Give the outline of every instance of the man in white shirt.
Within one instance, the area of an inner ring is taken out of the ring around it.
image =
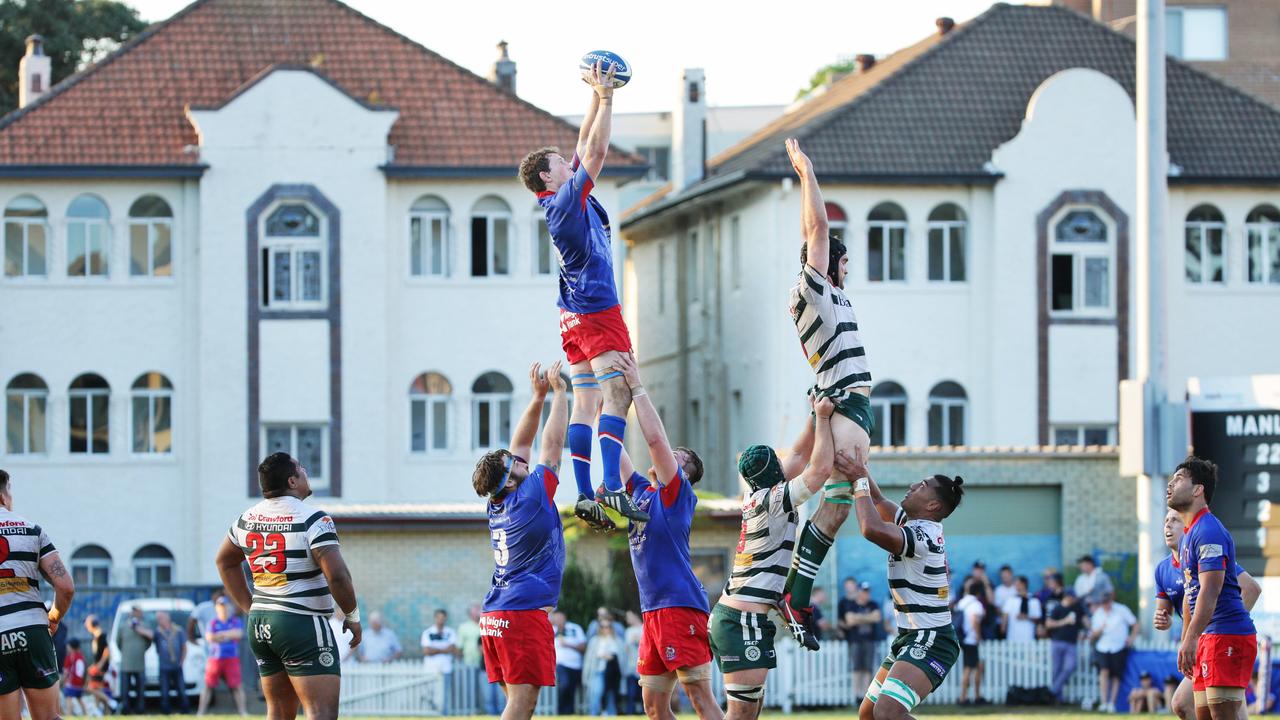
[[[1024,576],[1018,576],[1014,588],[1014,594],[1008,596],[1000,607],[1002,614],[1002,624],[1007,642],[1030,643],[1036,639],[1036,624],[1043,616],[1043,609],[1039,600],[1029,595],[1029,580]],[[1001,593],[998,587],[997,596]]]
[[[395,632],[383,625],[383,619],[380,612],[374,610],[369,617],[369,628],[365,631],[362,641],[356,650],[358,661],[372,663],[386,663],[397,659],[401,656],[403,649]]]
[[[568,621],[564,613],[559,611],[551,612],[550,621],[555,632],[557,715],[575,715],[575,698],[582,679],[583,655],[587,644],[586,635],[580,625]]]
[[[440,673],[442,692],[437,695],[440,701],[441,715],[450,714],[451,698],[451,675],[453,668],[454,657],[458,650],[458,640],[457,633],[446,625],[447,613],[444,609],[437,609],[434,614],[434,624],[423,631],[420,642],[423,653],[425,670],[430,673]]]
[[[1128,607],[1115,603],[1111,592],[1104,592],[1097,608],[1092,614],[1090,640],[1095,642],[1094,664],[1098,669],[1100,700],[1103,712],[1113,712],[1121,681],[1126,671],[1129,651],[1138,634],[1138,628],[1136,618]]]
[[[1010,598],[1016,596],[1017,592],[1015,584],[1015,577],[1011,566],[1006,564],[1001,567],[999,572],[1000,584],[995,587],[994,592],[994,606],[1003,610]]]
[[[986,595],[986,587],[981,580],[971,578],[964,588],[964,596],[956,603],[955,610],[961,614],[963,626],[961,648],[963,660],[959,704],[963,706],[971,704],[987,704],[980,694],[984,667],[979,655],[978,647],[982,639],[981,627],[985,612],[985,605],[982,598]],[[971,702],[968,698],[968,691],[971,687],[975,696]]]
[[[1074,593],[1087,607],[1090,612],[1101,602],[1101,598],[1104,593],[1114,593],[1114,587],[1109,577],[1097,564],[1093,557],[1089,555],[1084,555],[1078,559],[1077,564],[1079,572],[1073,586]]]

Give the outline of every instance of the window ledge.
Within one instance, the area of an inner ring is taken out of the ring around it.
[[[172,288],[177,286],[177,282],[171,279],[147,279],[141,278],[122,280],[116,278],[86,279],[61,278],[53,279],[33,279],[27,280],[9,277],[0,279],[0,286],[7,286],[12,288],[45,289],[64,289],[68,288],[83,289],[88,288],[110,290],[124,290]]]
[[[1280,284],[1258,283],[1238,283],[1234,284],[1214,284],[1210,285],[1198,284],[1183,284],[1189,294],[1211,296],[1215,295],[1224,296],[1252,296],[1272,294],[1280,295]]]
[[[64,467],[88,468],[95,467],[114,467],[132,464],[160,465],[181,464],[183,459],[173,454],[161,455],[148,455],[128,453],[108,453],[99,455],[83,456],[78,454],[74,455],[68,453],[55,455],[45,454],[0,454],[5,463],[16,466],[59,468]]]

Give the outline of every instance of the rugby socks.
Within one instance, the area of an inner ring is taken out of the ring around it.
[[[793,563],[786,582],[786,587],[791,596],[791,606],[797,610],[809,608],[811,602],[811,594],[816,577],[822,562],[833,544],[833,540],[820,531],[812,521],[807,521],[803,529],[793,557]]]
[[[620,460],[626,424],[625,418],[606,414],[601,414],[599,418],[598,433],[603,469],[603,480],[606,490],[617,492],[622,491],[622,482],[620,474]]]
[[[591,481],[592,429],[588,424],[574,423],[568,426],[568,441],[576,484],[580,495],[593,499],[596,495]]]

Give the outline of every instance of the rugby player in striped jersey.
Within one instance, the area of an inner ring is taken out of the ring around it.
[[[888,581],[895,612],[898,632],[881,667],[868,688],[859,710],[860,720],[902,720],[943,682],[961,652],[953,626],[949,604],[950,577],[942,521],[958,507],[963,495],[963,479],[934,474],[911,485],[899,506],[883,497],[862,459],[839,451],[835,462],[837,471],[854,480],[853,491],[855,510],[862,536],[888,552]]]
[[[243,513],[225,537],[214,561],[229,596],[248,617],[247,631],[250,647],[256,658],[269,719],[275,720],[295,718],[300,704],[309,720],[330,720],[338,716],[340,687],[339,649],[328,620],[334,613],[335,600],[345,616],[342,629],[352,632],[351,648],[361,641],[360,617],[350,573],[340,552],[334,521],[325,512],[303,502],[312,494],[306,469],[287,453],[277,452],[264,459],[257,469],[263,500]],[[255,586],[251,592],[241,568],[247,559]]]

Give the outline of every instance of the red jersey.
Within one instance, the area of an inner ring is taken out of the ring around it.
[[[79,650],[69,651],[65,659],[63,670],[67,685],[73,688],[83,688],[85,684],[87,665],[85,661],[85,656]]]

